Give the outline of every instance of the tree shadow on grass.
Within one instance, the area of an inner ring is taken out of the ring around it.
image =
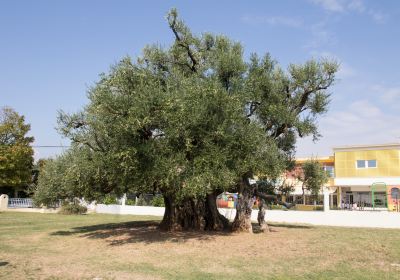
[[[207,241],[215,239],[215,237],[227,235],[231,234],[228,232],[190,231],[168,232],[159,230],[158,227],[160,221],[152,220],[154,221],[136,221],[120,223],[114,223],[100,224],[89,226],[75,227],[68,231],[59,231],[51,233],[50,235],[57,236],[66,236],[77,235],[81,237],[93,239],[105,239],[109,244],[114,246],[127,244],[130,243],[146,243],[171,242],[182,243],[190,240]]]
[[[284,228],[303,229],[311,229],[312,227],[313,226],[303,225],[290,224],[274,223],[268,223],[269,230],[269,234],[270,233],[280,232],[280,228]],[[258,234],[262,234],[266,232],[261,231],[259,226],[258,223],[252,223],[253,231],[253,233]]]
[[[0,267],[3,266],[5,266],[9,264],[9,262],[5,261],[0,261]]]
[[[307,229],[311,229],[314,227],[310,225],[293,224],[276,223],[270,223],[269,226],[275,228],[290,228]]]

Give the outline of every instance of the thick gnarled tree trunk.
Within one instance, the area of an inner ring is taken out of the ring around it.
[[[204,199],[185,199],[184,201],[178,202],[176,200],[172,195],[164,195],[165,211],[163,219],[160,224],[160,229],[168,231],[191,230],[204,230],[205,226],[205,204]]]
[[[240,191],[238,194],[238,198],[236,206],[236,215],[232,225],[232,231],[239,232],[244,232],[253,233],[252,229],[251,216],[253,204],[253,191],[251,186],[247,182],[247,178],[244,178],[241,183],[240,187]]]
[[[226,230],[230,228],[230,224],[228,219],[221,214],[220,214],[218,210],[216,201],[217,197],[217,192],[213,192],[215,193],[208,194],[206,197],[205,206],[206,204],[205,219],[206,223],[205,228],[207,230],[215,231],[222,230]]]
[[[165,212],[162,220],[159,226],[160,229],[166,231],[170,231],[181,230],[181,226],[178,221],[176,213],[175,205],[175,201],[173,197],[174,196],[164,195]]]
[[[269,228],[267,223],[265,220],[265,210],[264,203],[263,199],[260,199],[259,206],[259,210],[257,219],[260,229],[261,232],[269,232]]]
[[[216,203],[216,192],[208,195],[204,198],[197,198],[199,199],[188,198],[181,202],[177,202],[175,198],[171,195],[164,195],[165,209],[164,217],[159,226],[161,230],[169,231],[192,230],[213,230],[211,231],[225,230],[229,228],[229,221],[222,215],[218,211]]]

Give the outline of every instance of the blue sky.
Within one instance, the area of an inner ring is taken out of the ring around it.
[[[36,138],[35,145],[68,145],[68,140],[61,137],[55,130],[57,111],[76,112],[87,102],[86,95],[87,88],[97,80],[100,73],[108,71],[110,66],[126,55],[137,57],[146,44],[157,43],[168,47],[173,38],[163,17],[171,7],[176,7],[187,24],[198,34],[205,31],[227,35],[243,44],[247,55],[252,52],[264,53],[269,52],[284,68],[290,63],[302,63],[308,59],[325,57],[337,59],[342,64],[337,83],[331,88],[332,100],[329,111],[320,121],[322,137],[316,144],[306,138],[299,141],[298,156],[318,155],[325,156],[332,153],[331,147],[343,145],[400,142],[400,1],[334,0],[236,1],[102,1],[98,0],[74,1],[31,1],[5,0],[0,2],[0,106],[10,106],[25,116],[32,127],[31,134]],[[62,149],[36,148],[36,158],[50,156],[60,153]]]

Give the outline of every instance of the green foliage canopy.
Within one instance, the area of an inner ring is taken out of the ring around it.
[[[311,60],[302,65],[290,65],[288,71],[282,70],[268,53],[262,57],[252,54],[249,62],[245,61],[241,44],[223,36],[206,33],[196,37],[178,16],[176,10],[172,8],[166,19],[176,40],[171,47],[165,48],[155,45],[145,47],[142,55],[135,62],[127,56],[110,69],[109,73],[102,74],[99,81],[88,91],[89,104],[80,112],[71,115],[60,111],[59,120],[59,131],[73,141],[75,157],[86,159],[76,159],[76,171],[80,174],[70,186],[77,186],[77,191],[88,195],[113,192],[120,193],[129,190],[137,192],[160,192],[166,195],[173,195],[178,201],[187,198],[200,198],[213,191],[235,190],[239,181],[259,173],[269,178],[275,178],[291,166],[297,137],[312,135],[316,140],[319,136],[316,124],[317,117],[326,111],[329,100],[328,88],[333,82],[338,66],[335,62]],[[64,161],[61,156],[60,161],[70,166],[75,161],[69,160]],[[66,180],[68,173],[57,181]],[[91,166],[88,170],[79,164]],[[83,172],[90,172],[86,177]]]
[[[302,165],[302,173],[299,178],[303,183],[303,187],[314,195],[318,195],[320,191],[324,184],[328,182],[329,179],[328,174],[323,168],[321,164],[316,160],[312,159],[307,161]]]
[[[0,109],[0,187],[26,187],[31,181],[31,171],[33,164],[33,150],[30,145],[35,138],[26,136],[30,129],[30,125],[25,123],[25,118],[17,113],[11,108],[5,107]]]

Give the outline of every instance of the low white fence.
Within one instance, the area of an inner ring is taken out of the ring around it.
[[[386,228],[396,228],[400,229],[400,213],[391,212],[363,211],[295,211],[291,210],[287,211],[279,210],[266,210],[266,220],[270,222],[296,224],[304,224],[330,226],[359,227]],[[110,205],[98,204],[96,207],[95,212],[99,213],[116,214],[148,215],[159,216],[163,216],[165,210],[164,207],[136,206]],[[236,214],[236,209],[231,209],[219,208],[219,212],[230,220],[233,220]],[[258,210],[252,210],[252,219],[255,223],[257,220]]]
[[[39,206],[35,205],[33,199],[29,198],[8,198],[8,208],[14,208],[12,209],[19,208],[42,208]],[[59,208],[61,205],[62,200],[58,200],[58,201],[47,207],[49,208]]]
[[[35,207],[33,200],[29,198],[9,198],[8,201],[8,207],[11,208],[31,208]]]

